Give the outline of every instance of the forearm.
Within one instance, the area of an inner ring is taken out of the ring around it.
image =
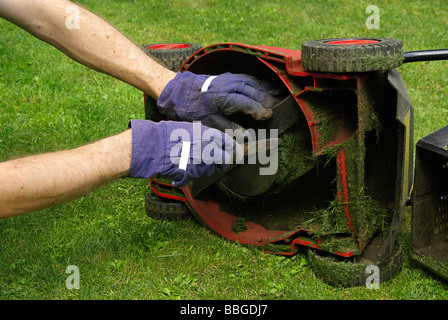
[[[175,73],[163,67],[150,58],[136,45],[108,23],[89,11],[67,0],[0,0],[0,16],[21,27],[40,39],[54,46],[75,60],[91,68],[117,78],[157,98],[167,83],[174,77]],[[75,6],[79,11],[79,24],[73,28],[67,28],[67,20],[73,12],[66,9]]]
[[[109,182],[126,175],[129,170],[131,162],[132,139],[131,130],[122,133],[76,149],[32,156],[0,163],[0,214],[0,218],[5,218],[45,208],[70,201],[86,194]]]

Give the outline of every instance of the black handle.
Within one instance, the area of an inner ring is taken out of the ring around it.
[[[425,61],[444,60],[448,60],[448,49],[439,49],[437,50],[433,50],[413,51],[404,53],[404,58],[403,63],[414,62]]]

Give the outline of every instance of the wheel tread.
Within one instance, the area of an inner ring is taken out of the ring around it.
[[[307,70],[311,71],[335,73],[345,72],[352,73],[356,72],[387,71],[401,65],[403,60],[402,45],[401,40],[384,38],[360,38],[363,39],[374,39],[380,41],[374,44],[354,45],[330,45],[325,42],[337,40],[345,40],[343,39],[331,39],[317,40],[305,42],[302,46],[302,66]]]

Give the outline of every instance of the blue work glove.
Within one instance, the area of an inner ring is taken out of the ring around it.
[[[132,131],[132,160],[128,177],[139,178],[150,178],[157,174],[171,179],[174,186],[183,187],[190,181],[201,176],[211,176],[215,171],[215,166],[224,171],[230,165],[242,157],[242,148],[228,135],[221,131],[207,127],[198,122],[189,122],[167,121],[154,122],[146,120],[131,120],[128,126]]]
[[[210,115],[223,115],[227,116],[239,112],[252,116],[255,120],[261,120],[270,118],[272,114],[272,110],[270,108],[277,104],[280,100],[271,95],[264,83],[251,76],[239,74],[226,73],[216,76],[197,74],[186,71],[177,73],[174,79],[169,82],[164,89],[157,102],[158,109],[161,113],[175,120],[193,121],[201,120]]]

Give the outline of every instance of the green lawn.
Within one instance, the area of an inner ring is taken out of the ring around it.
[[[448,299],[448,285],[415,265],[409,258],[410,234],[410,209],[406,214],[401,228],[400,239],[404,247],[404,269],[393,279],[381,285],[380,290],[370,290],[363,287],[341,288],[330,286],[314,276],[303,253],[287,258],[268,254],[216,237],[193,220],[177,222],[163,222],[147,218],[144,209],[144,195],[150,186],[145,180],[122,179],[106,186],[78,200],[52,208],[0,221],[0,299],[419,299]],[[168,42],[192,42],[204,45],[229,41],[300,49],[302,42],[318,38],[357,36],[378,36],[403,39],[405,51],[427,49],[448,48],[448,24],[445,1],[375,1],[380,9],[380,29],[367,29],[365,25],[369,1],[207,0],[178,0],[167,2],[158,0],[110,1],[83,0],[78,2],[107,20],[138,44]],[[77,64],[55,49],[5,21],[0,21],[0,31],[3,38],[0,44],[0,161],[31,154],[77,147],[124,130],[130,118],[144,118],[143,93],[126,84]],[[447,83],[448,62],[410,63],[399,68],[415,107],[415,141],[448,123]],[[80,289],[68,290],[65,282],[69,275],[65,271],[68,265],[78,265],[80,273]]]

